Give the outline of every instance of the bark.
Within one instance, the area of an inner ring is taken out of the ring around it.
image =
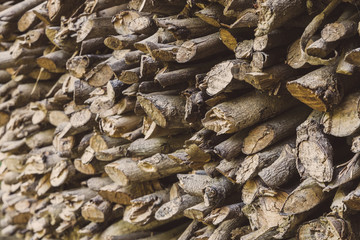
[[[211,212],[205,219],[205,222],[211,224],[215,225],[215,226],[220,224],[225,221],[228,220],[235,218],[243,218],[244,216],[241,210],[244,205],[244,203],[235,203],[233,204],[214,209]]]
[[[327,135],[325,135],[321,129],[320,122],[319,122],[322,114],[316,111],[313,111],[305,122],[300,125],[297,129],[297,137],[296,141],[297,149],[297,168],[300,176],[309,176],[315,179],[320,182],[328,182],[332,180],[333,174],[333,148]]]
[[[175,2],[166,0],[160,0],[153,2],[148,0],[144,0],[138,1],[139,0],[134,0],[129,3],[129,7],[136,10],[140,12],[150,12],[162,14],[167,15],[171,15],[179,13],[185,6],[186,1],[179,1]]]
[[[294,134],[296,127],[306,119],[310,112],[307,108],[301,106],[290,110],[272,119],[257,126],[251,130],[243,140],[242,151],[243,153],[248,155],[253,154],[262,150],[278,141],[290,136]]]
[[[220,25],[223,23],[229,23],[232,19],[223,15],[224,9],[221,5],[214,3],[216,4],[211,4],[207,6],[199,11],[195,12],[195,16],[196,16],[206,23],[218,28],[222,26]]]
[[[130,113],[131,114],[121,115],[116,115],[107,117],[102,119],[100,123],[101,127],[105,134],[109,136],[110,137],[116,138],[121,137],[126,133],[136,129],[140,123],[141,123],[142,119],[140,116],[134,115]]]
[[[241,164],[239,168],[236,173],[236,183],[243,185],[247,180],[252,178],[256,176],[262,169],[274,163],[279,157],[284,147],[288,144],[293,144],[294,139],[290,138],[283,141],[261,152],[251,155],[247,156]]]
[[[237,20],[233,23],[230,26],[231,29],[238,28],[252,27],[256,27],[259,20],[259,17],[256,11],[257,10],[253,8],[249,8],[247,9],[246,9],[237,14]]]
[[[296,30],[290,30],[282,28],[278,28],[280,29],[275,29],[267,34],[265,35],[255,37],[254,42],[254,46],[253,44],[254,51],[265,51],[276,48],[281,46],[288,45],[296,40],[297,37],[299,37],[299,32]],[[283,38],[284,34],[286,34],[287,38]]]
[[[226,159],[221,160],[219,164],[215,167],[216,170],[223,175],[229,180],[233,183],[236,183],[236,173],[240,166],[242,161],[244,160],[244,157],[241,157],[230,160],[226,160]]]
[[[238,156],[241,152],[242,147],[243,149],[245,137],[247,136],[248,130],[247,128],[236,133],[232,136],[214,147],[214,152],[219,156],[224,159],[229,160],[231,160]]]
[[[253,125],[260,121],[263,121],[295,105],[295,102],[287,96],[276,97],[268,96],[255,92],[251,92],[240,97],[230,101],[218,104],[206,113],[205,117],[202,121],[205,128],[215,131],[219,134],[228,133],[232,133]]]
[[[243,220],[240,218],[234,218],[234,219],[223,221],[215,230],[209,238],[209,240],[216,240],[225,239],[229,239],[231,235],[231,231],[236,228],[242,225],[243,224]]]

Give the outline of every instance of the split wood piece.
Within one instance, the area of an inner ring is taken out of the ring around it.
[[[327,42],[322,38],[320,38],[315,41],[310,40],[305,50],[306,53],[311,56],[321,58],[325,58],[329,56],[332,56],[337,54],[335,49],[338,45],[340,43],[336,42]]]
[[[232,16],[236,17],[245,9],[252,8],[253,6],[253,2],[249,0],[230,0],[225,2],[225,8],[223,14],[226,16]]]
[[[356,20],[351,18],[348,19],[340,22],[336,22],[325,25],[321,32],[321,38],[325,40],[327,42],[334,42],[348,38],[356,35],[357,33],[357,25],[358,25]]]
[[[210,96],[213,96],[226,91],[238,90],[245,89],[249,87],[246,83],[238,81],[233,81],[232,68],[237,64],[241,63],[243,60],[228,60],[217,64],[208,72],[204,78],[203,83],[198,87],[201,89],[205,89],[207,94]]]
[[[50,178],[50,182],[53,187],[57,187],[62,185],[71,181],[71,179],[75,176],[76,172],[75,168],[72,162],[71,161],[66,159],[58,162],[57,163],[53,168],[51,172]]]
[[[357,68],[357,66],[346,61],[345,58],[347,53],[354,49],[358,47],[360,43],[356,40],[354,38],[347,39],[344,43],[341,49],[340,61],[339,62],[337,65],[336,73],[342,74],[345,75],[352,75],[356,72]]]
[[[295,148],[293,148],[289,145],[285,145],[279,157],[275,160],[273,164],[261,170],[258,174],[262,181],[268,186],[272,188],[276,188],[282,186],[280,185],[286,184],[290,180],[297,174],[296,163],[296,159]]]
[[[360,48],[356,48],[346,53],[345,57],[345,61],[351,64],[354,64],[356,66],[360,66],[360,62],[359,58]]]
[[[295,69],[303,68],[307,68],[311,66],[306,60],[306,59],[302,57],[300,42],[301,39],[297,39],[297,40],[293,42],[290,46],[288,51],[286,63],[290,66]]]
[[[104,168],[106,164],[106,162],[99,161],[93,157],[95,157],[93,154],[90,159],[84,159],[83,157],[80,159],[75,159],[74,162],[74,166],[77,171],[86,175],[94,175],[99,174],[104,172]]]
[[[140,67],[135,67],[137,68],[122,71],[122,72],[119,77],[119,80],[124,83],[126,84],[130,84],[137,83],[140,81]]]
[[[124,115],[116,115],[103,118],[100,122],[100,126],[104,133],[110,137],[116,138],[121,137],[126,133],[136,129],[138,126],[142,121],[142,117],[134,114],[126,114]]]
[[[267,34],[273,30],[282,26],[292,19],[302,14],[306,10],[305,6],[305,2],[302,0],[297,0],[290,3],[283,0],[268,0],[264,2],[258,1],[259,11],[259,20],[257,28],[255,32],[255,36],[261,36]]]
[[[175,62],[176,60],[176,55],[179,48],[180,47],[176,45],[166,44],[162,44],[150,42],[147,42],[146,45],[146,49],[147,47],[149,54],[150,52],[151,57],[157,61],[166,62]]]
[[[324,216],[317,219],[312,220],[301,225],[298,230],[297,237],[299,240],[303,240],[313,238],[320,235],[323,239],[353,239],[354,235],[353,231],[352,231],[350,223],[346,220],[342,218],[334,216],[328,215],[329,216]]]
[[[115,50],[119,50],[132,47],[134,43],[138,42],[146,38],[148,36],[146,35],[142,35],[131,34],[127,35],[121,35],[107,36],[109,37],[105,38],[104,43],[108,48]]]
[[[320,123],[320,120],[323,114],[314,110],[310,115],[306,121],[297,127],[297,137],[296,141],[297,151],[297,168],[300,176],[309,176],[320,182],[330,182],[333,177],[333,148],[331,144],[328,136],[323,133]]]
[[[236,186],[230,181],[225,177],[219,177],[216,182],[212,184],[210,184],[203,189],[204,204],[208,207],[210,206],[215,207],[221,206],[225,201],[225,200],[229,198],[236,188]]]
[[[139,50],[145,53],[148,53],[148,50],[146,46],[147,42],[160,43],[164,44],[176,41],[176,40],[172,33],[171,34],[168,30],[161,28],[159,28],[157,32],[150,36],[138,42],[134,43],[134,47]]]
[[[252,28],[256,27],[259,20],[259,15],[257,14],[257,10],[254,8],[248,8],[238,13],[237,20],[229,26],[231,29],[242,28]]]
[[[129,8],[132,9],[136,10],[140,12],[146,12],[157,13],[167,15],[172,15],[180,13],[185,6],[186,2],[187,1],[176,1],[176,2],[165,0],[150,1],[148,0],[133,0],[129,2]]]
[[[146,78],[150,79],[154,77],[161,68],[163,68],[162,63],[153,59],[153,58],[147,55],[143,55],[141,56],[140,65],[140,78]]]
[[[152,14],[146,13],[142,13],[135,11],[128,10],[124,10],[117,14],[113,17],[111,22],[112,22],[114,30],[119,34],[122,35],[141,34],[149,35],[154,34],[157,30],[152,18]]]
[[[359,191],[360,189],[359,184],[355,189],[346,195],[344,194],[347,194],[343,192],[341,203],[345,204],[343,211],[349,209],[356,211],[359,211],[360,207],[360,196]],[[341,189],[340,187],[339,189]]]
[[[251,65],[254,71],[256,70],[260,71],[264,69],[265,68],[281,63],[285,61],[286,55],[287,52],[285,48],[279,47],[281,48],[277,48],[269,50],[265,52],[261,52],[259,51],[253,53],[252,58]]]
[[[310,112],[308,108],[303,106],[301,106],[290,110],[268,121],[257,126],[249,132],[243,141],[242,152],[247,155],[253,154],[258,152],[275,143],[278,141],[295,134],[295,129],[306,119]]]
[[[191,61],[197,60],[208,57],[212,55],[223,53],[227,52],[227,48],[220,39],[220,33],[215,33],[202,37],[189,40],[183,43],[180,47],[177,53],[176,58],[177,63],[185,63]],[[212,51],[208,51],[208,49],[212,49]]]
[[[240,218],[233,218],[235,219],[226,220],[219,225],[211,235],[208,239],[211,240],[217,240],[226,239],[230,239],[231,233],[231,231],[238,227],[239,227],[244,224],[244,219]]]
[[[99,151],[95,153],[95,158],[101,161],[112,161],[126,156],[127,154],[127,150],[130,145],[131,144],[126,144],[122,145]]]
[[[195,12],[195,16],[196,16],[203,21],[215,27],[220,28],[222,23],[223,23],[227,24],[231,22],[232,18],[228,17],[227,16],[223,14],[224,10],[224,9],[221,5],[216,3],[212,3],[199,11]]]
[[[291,81],[287,83],[287,89],[293,96],[317,111],[321,111],[325,112],[330,110],[341,101],[343,93],[341,83],[342,85],[341,78],[336,72],[336,66],[332,65],[328,66],[325,66],[311,72],[295,80]]]
[[[65,72],[66,62],[71,56],[71,54],[63,50],[60,50],[53,52],[40,57],[36,60],[38,65],[43,68],[51,72]]]
[[[83,1],[75,0],[76,1],[66,0],[51,0],[47,2],[47,6],[49,18],[52,23],[57,24],[60,20],[61,16],[63,16],[67,19],[76,11],[81,4],[83,4]]]
[[[190,168],[184,164],[180,164],[172,160],[169,156],[165,154],[158,153],[150,157],[140,160],[137,164],[140,169],[145,172],[153,173],[154,175],[157,174],[159,179],[167,176],[171,176],[173,174],[183,172],[190,170]]]
[[[81,214],[84,218],[84,219],[92,222],[96,222],[98,223],[103,222],[111,215],[112,205],[111,203],[103,199],[101,196],[97,195],[84,204],[81,209]]]
[[[86,54],[88,55],[75,56],[69,59],[66,64],[66,68],[72,76],[79,78],[83,78],[84,77],[86,72],[90,70],[91,67],[98,63],[107,59],[112,56],[110,54],[100,55],[90,54]]]
[[[360,92],[358,91],[347,95],[340,104],[334,107],[333,111],[325,113],[324,114],[321,120],[321,123],[324,127],[323,132],[337,137],[346,137],[352,135],[357,132],[360,127],[360,120],[358,112],[360,97]]]
[[[116,80],[110,80],[107,84],[106,86],[107,96],[111,101],[111,102],[115,102],[120,101],[120,100],[123,96],[124,95],[123,92],[128,86],[119,80],[115,79]]]
[[[308,211],[316,207],[328,197],[327,193],[323,192],[325,185],[317,182],[314,178],[307,178],[295,189],[290,193],[286,199],[282,208],[281,212],[286,215],[291,215],[303,213]],[[301,203],[298,199],[302,199]]]
[[[178,215],[182,215],[184,210],[190,207],[194,206],[202,201],[201,197],[194,196],[187,194],[185,194],[166,203],[161,206],[155,213],[155,219],[161,221],[166,220]]]
[[[169,153],[175,151],[183,146],[184,142],[189,137],[186,133],[185,135],[179,135],[171,137],[170,139],[166,137],[151,138],[149,139],[140,138],[136,140],[131,143],[128,149],[128,155],[132,157],[149,157],[157,153]]]
[[[263,121],[296,105],[294,99],[286,95],[279,97],[270,96],[253,91],[238,98],[216,105],[205,114],[205,117],[202,122],[205,128],[214,131],[218,134],[231,133],[247,128],[261,121]]]
[[[92,129],[96,124],[95,119],[95,115],[91,113],[89,109],[86,108],[72,114],[70,118],[70,122],[73,128],[83,128]]]
[[[205,217],[210,213],[213,208],[213,206],[206,206],[204,202],[202,202],[200,203],[184,210],[184,216],[188,218],[202,222],[203,222]]]
[[[241,164],[239,168],[236,173],[236,182],[242,185],[248,180],[254,177],[264,168],[274,163],[276,159],[278,159],[286,144],[294,144],[295,139],[291,138],[283,141],[269,148],[255,154],[247,156]]]
[[[43,131],[39,132],[34,135],[30,136],[31,137],[26,138],[25,142],[28,147],[32,149],[50,145],[52,144],[53,134],[55,129],[50,129]]]
[[[37,16],[34,11],[46,11],[46,2],[42,2],[44,3],[41,3],[35,7],[25,12],[19,19],[17,23],[17,27],[20,32],[25,32],[35,27],[41,21]]]
[[[106,150],[110,148],[129,143],[129,141],[125,139],[119,138],[112,138],[105,135],[96,134],[96,133],[93,135],[92,135],[89,141],[89,146],[96,152],[98,152]]]
[[[161,190],[154,193],[150,194],[131,200],[131,205],[125,211],[123,219],[128,222],[135,224],[145,225],[154,220],[155,212],[159,209],[161,205],[169,201],[169,189],[164,189],[166,190]]]
[[[235,64],[234,65],[231,70],[231,72],[233,76],[233,78],[238,80],[243,81],[245,80],[245,76],[247,72],[248,73],[252,71],[252,69],[250,65],[250,62],[246,60],[244,60],[239,63]]]
[[[215,185],[219,180],[220,179],[215,179],[210,177],[205,174],[177,174],[177,176],[179,180],[179,186],[187,193],[194,196],[203,197],[203,190],[208,186]]]
[[[244,160],[244,157],[239,157],[241,158],[238,158],[230,160],[223,159],[219,162],[221,163],[216,164],[215,169],[218,173],[220,173],[233,183],[236,183],[236,173],[240,166],[242,161]]]
[[[263,69],[259,72],[257,72],[261,70],[252,68],[252,72],[246,73],[244,78],[246,82],[252,85],[256,89],[264,91],[268,91],[276,89],[281,83],[286,82],[301,74],[303,70],[294,69],[288,65],[283,63],[284,64],[280,64]]]
[[[223,159],[230,160],[234,159],[236,157],[240,154],[243,147],[245,138],[248,134],[248,129],[244,129],[236,133],[232,136],[214,147],[214,152]]]
[[[163,128],[158,125],[150,119],[147,117],[145,117],[143,121],[142,132],[143,135],[145,140],[147,139],[161,137],[176,135],[184,132],[185,129],[180,128],[178,129],[173,129]]]
[[[113,57],[111,57],[105,61],[100,63],[93,68],[88,72],[87,72],[85,76],[85,80],[91,85],[95,87],[99,87],[103,86],[109,82],[113,77],[115,75],[117,78],[121,73],[122,71],[136,67],[136,64],[129,64],[131,65],[126,64],[125,59],[119,60]]]
[[[179,237],[178,240],[190,240],[193,236],[196,231],[201,227],[201,223],[196,220],[193,220],[183,232]]]
[[[130,205],[132,200],[137,198],[154,192],[158,190],[162,190],[158,182],[144,182],[142,183],[133,183],[127,186],[123,187],[120,186],[115,183],[102,187],[98,193],[101,196],[106,200],[110,201],[111,202],[126,205]]]
[[[188,125],[184,119],[185,113],[185,100],[180,96],[169,95],[157,94],[142,94],[137,96],[137,100],[142,108],[143,108],[146,114],[158,125],[164,128],[182,128]]]
[[[229,220],[235,218],[241,218],[245,217],[241,210],[244,205],[244,203],[236,203],[229,205],[218,208],[212,210],[210,214],[205,218],[205,222],[209,224],[218,225],[227,220]]]
[[[250,61],[253,55],[253,46],[254,40],[252,39],[249,40],[244,40],[240,42],[239,41],[233,50],[235,53],[235,57],[244,61],[246,59]],[[240,78],[239,80],[241,80]]]
[[[265,51],[278,47],[288,45],[294,41],[299,37],[300,32],[297,30],[291,30],[283,28],[278,28],[280,29],[275,29],[267,34],[265,35],[255,37],[254,42],[254,46],[253,44],[254,51]],[[283,38],[284,34],[286,34],[287,38]]]
[[[91,177],[93,178],[89,178],[86,182],[86,186],[92,190],[96,192],[97,192],[103,187],[107,185],[109,185],[113,183],[113,181],[108,177]]]
[[[43,2],[43,0],[32,0],[30,1],[24,1],[14,4],[10,7],[2,11],[1,10],[0,17],[1,25],[0,29],[0,33],[5,36],[10,34],[9,33],[14,30],[14,26],[16,29],[16,21],[27,11],[35,7]]]
[[[23,171],[23,175],[27,175],[44,174],[52,171],[52,170],[59,161],[67,160],[65,159],[60,157],[56,154],[52,154],[50,155],[45,152],[50,148],[44,147],[46,148],[42,148],[43,153],[39,154],[28,154],[26,163],[25,168]]]
[[[210,26],[205,22],[199,18],[193,18],[175,19],[171,17],[167,17],[165,18],[156,18],[155,21],[158,26],[166,29],[172,33],[177,40],[183,40],[196,38],[208,35],[213,33],[217,31],[217,28]]]
[[[346,164],[329,184],[324,188],[324,191],[331,191],[331,190],[343,185],[348,182],[357,178],[360,176],[359,157],[360,153],[356,153],[349,161],[345,163]],[[340,165],[342,166],[345,164]]]

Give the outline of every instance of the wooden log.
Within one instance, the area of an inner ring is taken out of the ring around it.
[[[353,134],[358,130],[360,122],[359,116],[357,112],[359,102],[360,92],[355,92],[346,96],[340,104],[335,107],[331,113],[324,113],[320,123],[324,126],[324,133],[338,137],[344,137],[349,136]]]
[[[155,219],[163,221],[171,218],[182,213],[184,210],[197,204],[201,202],[201,198],[200,197],[192,196],[188,194],[185,194],[166,203],[161,206],[155,213]]]
[[[297,167],[298,171],[301,176],[310,176],[320,182],[328,182],[332,180],[333,174],[333,148],[327,135],[322,132],[321,127],[319,122],[322,114],[316,111],[313,111],[305,122],[298,126],[297,131],[297,137],[296,141],[297,149]]]
[[[235,218],[233,219],[227,220],[221,223],[215,230],[209,238],[209,240],[213,240],[228,239],[230,238],[231,232],[234,229],[242,225],[243,223],[243,219],[239,218]]]
[[[228,220],[235,218],[243,218],[244,216],[241,210],[244,205],[244,203],[233,203],[235,204],[228,205],[212,210],[210,214],[205,218],[205,222],[211,224],[215,225],[215,226],[220,224],[225,221]]]
[[[131,207],[127,208],[124,214],[124,220],[131,223],[136,224],[145,225],[154,220],[154,216],[155,212],[159,209],[161,205],[169,201],[169,189],[164,189],[166,190],[162,190],[131,200]]]
[[[222,142],[214,147],[214,152],[223,159],[230,160],[234,159],[236,157],[241,153],[241,149],[243,148],[245,137],[246,137],[248,133],[248,129],[246,129],[238,132],[226,140]]]
[[[207,6],[199,11],[195,12],[195,16],[196,16],[205,22],[215,27],[220,28],[222,23],[229,23],[231,20],[232,19],[223,15],[224,9],[220,4],[219,4],[214,3]]]
[[[181,235],[182,236],[179,236],[178,240],[187,240],[191,239],[195,231],[197,231],[200,227],[201,223],[196,220],[193,220],[183,232]]]
[[[177,19],[170,17],[166,18],[156,18],[155,21],[158,27],[166,28],[167,29],[173,34],[176,39],[181,40],[191,39],[200,37],[208,35],[213,33],[217,31],[218,30],[214,27],[209,26],[206,22],[199,18],[191,18]]]
[[[152,19],[152,15],[148,13],[143,13],[135,11],[128,10],[124,10],[114,16],[112,20],[113,26],[115,30],[118,34],[124,35],[137,34],[143,34],[150,35],[157,31],[154,23]]]
[[[350,19],[345,20],[340,22],[336,22],[325,25],[321,32],[321,38],[325,40],[327,42],[334,42],[347,38],[354,36],[357,32],[357,22],[356,22],[350,18]]]
[[[127,114],[123,115],[117,115],[111,116],[101,119],[100,124],[101,127],[105,134],[109,136],[110,137],[122,137],[122,135],[137,128],[139,124],[140,124],[142,120],[141,116],[139,116],[131,114]]]
[[[233,81],[233,76],[231,70],[234,66],[243,61],[239,60],[228,60],[217,64],[206,74],[202,84],[200,84],[200,88],[204,88],[209,96],[213,96],[225,91],[238,90],[245,89],[249,86],[243,82]]]
[[[267,96],[256,92],[251,92],[240,97],[230,101],[218,104],[206,113],[205,117],[202,121],[205,128],[215,131],[219,134],[228,133],[232,133],[246,128],[275,115],[295,105],[295,102],[290,98],[288,96],[276,97]],[[261,116],[258,114],[261,112]]]
[[[302,106],[290,110],[266,122],[259,125],[250,131],[246,137],[243,140],[242,152],[248,155],[253,154],[262,150],[276,142],[280,140],[290,136],[295,133],[296,127],[306,119],[310,112],[307,108]]]
[[[288,144],[293,144],[295,140],[291,138],[283,141],[261,152],[251,155],[247,156],[241,164],[239,168],[236,173],[236,182],[239,184],[244,184],[247,180],[256,176],[259,171],[275,162],[276,159],[278,159],[284,147]]]
[[[70,57],[71,56],[69,53],[62,50],[58,50],[60,51],[56,51],[43,56],[37,59],[37,64],[41,67],[50,71],[51,72],[64,72],[65,70],[66,62]]]
[[[340,77],[335,73],[336,69],[334,66],[324,66],[301,77],[301,78],[291,81],[287,83],[287,88],[290,93],[296,98],[303,102],[312,108],[319,111],[328,111],[330,110],[341,101],[342,94],[339,88],[341,83]],[[320,81],[321,83],[321,89],[320,86]]]
[[[218,33],[214,33],[203,37],[196,38],[192,40],[188,40],[181,45],[177,53],[176,58],[177,63],[185,63],[191,61],[197,60],[217,54],[221,53],[226,52],[226,47],[219,38],[220,34]],[[208,49],[212,49],[212,51],[207,51]]]
[[[111,55],[108,54],[102,55],[87,54],[87,55],[76,56],[69,59],[66,64],[66,68],[72,76],[79,78],[81,78],[85,76],[85,74],[90,68],[96,64],[109,58]]]
[[[210,206],[214,207],[221,206],[224,202],[232,193],[236,188],[234,184],[226,178],[224,177],[219,177],[216,182],[207,186],[203,189],[204,202],[205,206],[209,207]]]
[[[302,14],[305,10],[305,2],[301,0],[295,1],[284,5],[285,2],[281,0],[266,0],[268,1],[258,3],[259,9],[259,22],[254,36],[261,36],[267,34],[273,30],[282,26],[290,20]]]
[[[115,183],[102,187],[98,193],[101,196],[105,199],[111,202],[126,205],[130,205],[131,203],[130,201],[139,197],[142,196],[152,193],[157,190],[162,190],[160,186],[155,182],[146,182],[142,183],[134,183],[130,185],[123,187],[120,186]]]
[[[131,145],[129,144],[125,144],[123,145],[122,145],[99,151],[95,153],[95,158],[101,161],[112,161],[126,156],[128,147]]]
[[[291,145],[286,145],[283,149],[278,159],[276,159],[274,163],[267,167],[261,170],[258,174],[259,176],[266,185],[272,188],[276,188],[286,183],[292,178],[296,175],[296,160],[295,149],[290,146]]]
[[[256,27],[259,20],[259,17],[256,11],[256,9],[252,8],[248,8],[238,13],[237,20],[233,23],[230,26],[231,29],[240,28]]]
[[[48,2],[47,3],[47,7],[50,21],[54,23],[57,23],[60,19],[61,16],[65,16],[67,18],[71,16],[83,2],[79,1],[75,1],[61,0],[52,0]]]
[[[64,161],[59,161],[54,167],[51,172],[50,178],[50,182],[53,187],[57,187],[66,183],[70,181],[71,179],[75,174],[76,173],[75,168],[73,164],[70,160],[62,160]]]
[[[155,123],[164,128],[181,128],[185,125],[188,125],[184,119],[185,111],[184,106],[185,108],[185,100],[179,96],[168,95],[158,94],[142,94],[137,97],[137,100],[146,113]]]
[[[336,55],[336,53],[335,49],[338,45],[338,43],[336,42],[326,42],[323,38],[319,38],[319,39],[311,41],[310,40],[305,50],[306,53],[311,56],[321,58],[326,58],[330,55]]]
[[[247,59],[251,59],[253,55],[254,50],[253,49],[254,40],[250,39],[251,40],[244,40],[240,42],[237,43],[237,44],[233,50],[235,53],[235,57],[238,59],[243,59],[241,60]]]
[[[126,143],[130,142],[125,139],[119,138],[112,138],[105,135],[96,134],[95,132],[95,134],[91,136],[89,141],[89,145],[95,152],[99,152],[110,148],[115,147],[119,145],[128,144]]]
[[[175,2],[164,0],[159,0],[155,2],[147,1],[149,0],[143,0],[139,1],[137,0],[133,0],[135,1],[130,1],[129,6],[130,9],[134,9],[140,12],[149,12],[162,14],[167,15],[171,15],[179,13],[185,6],[186,2],[184,1]]]
[[[160,43],[168,43],[176,41],[175,37],[168,31],[166,29],[160,28],[159,28],[157,32],[150,36],[136,43],[134,43],[134,47],[139,50],[145,52],[143,53],[148,53],[148,50],[146,46],[147,42]]]

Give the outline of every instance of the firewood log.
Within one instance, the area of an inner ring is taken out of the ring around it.
[[[307,120],[297,127],[297,137],[296,141],[297,149],[297,167],[298,171],[301,176],[309,176],[315,179],[320,182],[328,182],[332,180],[333,176],[333,148],[327,135],[325,135],[321,129],[320,123],[320,119],[322,114],[314,110],[309,116]]]
[[[130,1],[129,6],[130,9],[134,9],[139,11],[140,12],[150,12],[162,14],[167,15],[171,15],[175,14],[180,13],[184,6],[185,8],[186,1],[172,2],[173,1],[163,0],[158,0],[154,2],[153,2],[146,0],[137,1],[139,0],[132,0],[134,1]]]
[[[206,113],[205,117],[202,122],[205,128],[215,131],[219,134],[228,133],[232,133],[238,131],[255,124],[260,121],[264,120],[293,106],[296,103],[290,98],[288,96],[276,97],[267,96],[256,92],[251,92],[247,94],[230,101],[218,104]],[[257,115],[261,112],[261,116]],[[253,106],[250,108],[247,106]]]

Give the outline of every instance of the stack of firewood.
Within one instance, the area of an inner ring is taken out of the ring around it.
[[[360,82],[358,78],[360,62],[359,0],[67,0],[0,0],[0,173],[1,233],[27,239],[134,240],[138,239],[159,240],[179,239],[184,240],[325,239],[356,240],[360,235]]]

